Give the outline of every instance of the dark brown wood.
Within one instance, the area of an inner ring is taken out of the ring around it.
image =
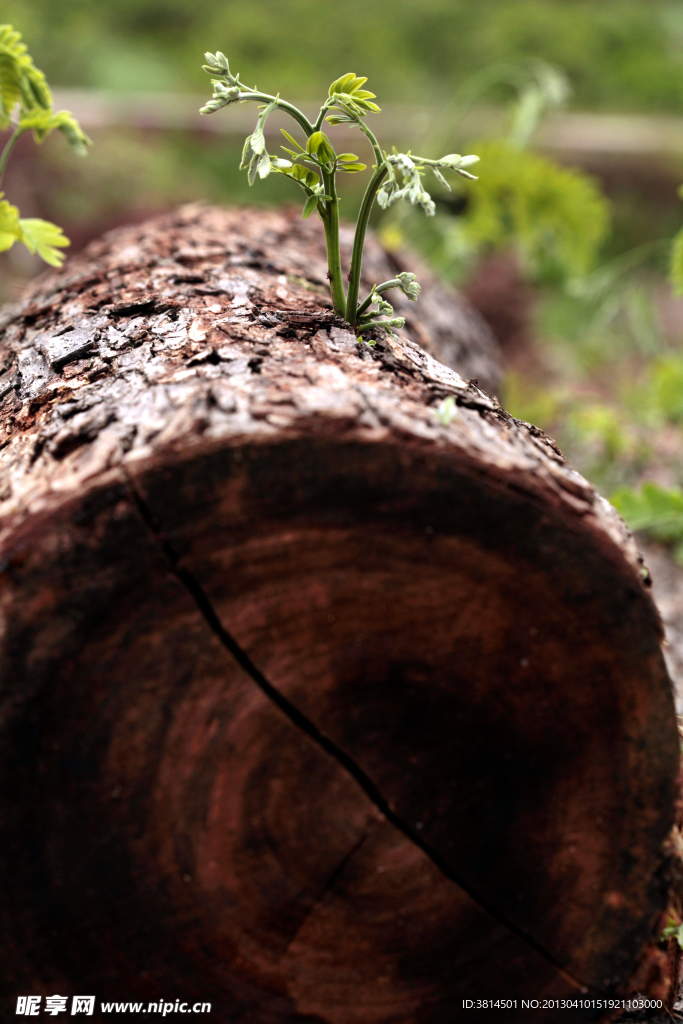
[[[495,377],[494,345],[454,295],[430,285],[405,338],[361,345],[328,306],[319,226],[290,214],[194,208],[114,233],[35,286],[24,305],[4,316],[0,530],[3,637],[0,719],[2,958],[7,1011],[18,993],[92,992],[105,999],[210,1001],[220,1021],[304,1024],[434,1024],[454,1020],[591,1020],[597,1015],[578,1000],[641,989],[663,994],[667,955],[653,946],[669,896],[669,854],[662,846],[674,823],[679,749],[670,684],[660,650],[660,625],[632,539],[616,514],[540,432],[511,418],[482,390],[414,344],[417,337],[475,376]],[[517,1009],[469,1012],[467,999],[517,999]],[[369,285],[392,267],[375,244],[365,266]],[[572,1008],[523,1009],[522,999],[573,999]]]

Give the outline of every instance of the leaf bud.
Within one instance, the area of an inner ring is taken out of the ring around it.
[[[399,283],[400,290],[411,300],[416,301],[421,289],[421,285],[417,282],[415,274],[408,272],[401,272],[395,276]]]

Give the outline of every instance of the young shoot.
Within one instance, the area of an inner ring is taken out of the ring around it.
[[[290,103],[246,86],[231,71],[224,53],[206,53],[205,71],[212,75],[213,96],[201,110],[204,115],[234,103],[251,101],[259,104],[260,112],[254,132],[246,139],[240,167],[247,170],[250,185],[272,173],[282,174],[294,181],[304,192],[303,218],[309,217],[315,210],[323,223],[326,241],[331,295],[335,312],[355,328],[358,335],[372,328],[381,327],[389,331],[404,326],[404,318],[393,316],[394,310],[384,293],[397,288],[411,300],[417,300],[420,288],[414,274],[404,272],[391,279],[373,287],[369,295],[359,302],[359,293],[363,250],[370,216],[375,200],[384,209],[401,200],[421,207],[428,216],[434,216],[435,206],[424,186],[424,175],[429,169],[442,185],[450,189],[443,172],[449,171],[474,179],[468,168],[478,161],[479,157],[450,154],[439,159],[431,159],[397,151],[384,152],[364,119],[369,114],[381,111],[374,101],[376,95],[362,88],[368,79],[349,73],[334,81],[314,123]],[[337,190],[337,174],[362,172],[367,168],[354,153],[337,153],[328,136],[321,130],[325,121],[331,125],[347,124],[358,128],[370,143],[373,155],[373,172],[363,198],[357,220],[347,290],[344,285],[339,246],[339,198]],[[287,157],[273,155],[267,152],[264,130],[267,118],[275,110],[282,110],[291,116],[305,135],[303,144],[282,128],[288,146],[281,146]]]
[[[30,130],[36,142],[41,143],[54,129],[59,130],[76,153],[84,155],[90,142],[70,112],[53,110],[52,95],[44,74],[36,68],[19,33],[9,25],[0,25],[0,132],[8,132],[8,137],[0,153],[0,186],[11,152],[21,136]],[[19,241],[50,265],[61,266],[65,255],[60,250],[69,245],[69,241],[58,226],[38,218],[21,218],[18,208],[4,198],[4,193],[0,190],[0,251],[6,251]]]

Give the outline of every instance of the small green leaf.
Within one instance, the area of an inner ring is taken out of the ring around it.
[[[336,159],[340,162],[355,162],[359,160],[359,157],[355,154],[349,153],[340,154]]]
[[[271,158],[267,152],[259,155],[257,167],[259,178],[263,179],[269,175],[272,169]]]
[[[251,135],[246,138],[242,153],[241,162],[239,166],[240,170],[248,168],[250,162],[253,155],[253,151],[251,148]]]
[[[285,130],[284,129],[280,129],[282,133],[292,145],[294,145],[299,153],[303,153],[305,151],[292,135]]]
[[[329,96],[346,91],[345,87],[356,78],[355,73],[347,73],[347,74],[336,80],[329,86]]]
[[[317,131],[312,134],[307,140],[306,147],[306,152],[309,154],[317,153],[318,150],[323,143],[323,132]]]
[[[316,155],[318,162],[323,164],[333,161],[336,156],[334,149],[328,137],[323,133],[319,131],[314,133],[307,139],[307,153],[310,155]]]
[[[30,218],[32,219],[20,219],[19,224],[22,234],[22,240],[32,254],[36,253],[47,263],[58,268],[62,264],[66,255],[58,250],[71,244],[58,226],[44,220]]]
[[[290,177],[307,189],[313,189],[319,186],[320,182],[317,174],[301,165],[296,163],[292,165],[291,169],[282,171],[286,176]]]
[[[255,182],[259,167],[260,156],[255,154],[252,158],[247,169],[248,184],[251,188]]]
[[[358,77],[354,75],[353,80],[345,86],[344,91],[348,92],[352,94],[356,94],[360,87],[367,81],[367,77]]]
[[[683,924],[677,925],[674,918],[670,917],[668,925],[663,931],[659,941],[674,938],[681,949],[683,949]]]
[[[441,185],[451,192],[451,186],[445,178],[440,172],[437,167],[431,167],[434,175]]]
[[[15,108],[19,106],[21,115],[38,108],[50,110],[52,106],[52,96],[44,74],[35,67],[21,36],[11,25],[3,24],[0,28],[0,129],[9,128]]]
[[[352,173],[363,171],[367,169],[367,165],[359,162],[354,164],[346,164],[340,165],[338,169],[343,172]]]
[[[318,159],[323,163],[330,163],[336,159],[336,153],[330,139],[322,132],[322,143],[318,152]]]
[[[250,145],[254,154],[261,155],[266,151],[265,139],[262,125],[261,124],[261,120],[259,117],[259,121],[255,130],[250,138]]]
[[[375,94],[361,88],[367,80],[365,77],[359,77],[352,73],[348,74],[337,80],[330,87],[329,96],[336,107],[341,109],[352,123],[356,123],[369,112],[379,112],[380,108],[373,101]],[[328,122],[332,124],[344,123],[338,119],[338,115],[333,115],[334,119],[327,117]]]
[[[0,251],[5,251],[11,248],[14,243],[22,240],[22,234],[19,222],[19,210],[2,197],[4,193],[0,193]]]
[[[448,427],[453,418],[454,418],[458,415],[456,403],[452,395],[444,398],[437,408],[436,413],[437,417],[444,426]]]
[[[87,137],[74,117],[69,111],[60,111],[56,112],[42,109],[35,109],[23,115],[20,120],[19,125],[20,129],[33,131],[34,138],[37,143],[42,142],[52,131],[57,130],[61,131],[73,149],[80,155],[85,155],[87,151],[87,146],[91,145],[91,140]]]
[[[307,199],[304,205],[302,215],[303,219],[307,218],[313,213],[317,206],[318,200],[317,195],[310,195]]]

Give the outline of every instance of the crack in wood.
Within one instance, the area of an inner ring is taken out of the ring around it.
[[[508,920],[448,864],[441,855],[395,812],[373,781],[349,754],[316,726],[304,713],[270,682],[223,624],[204,589],[191,572],[180,564],[180,559],[164,536],[160,525],[147,505],[134,480],[124,468],[123,472],[128,485],[131,498],[143,521],[159,546],[171,571],[191,597],[212,633],[268,699],[280,709],[291,722],[340,765],[356,782],[380,814],[426,856],[445,877],[460,888],[485,912],[502,926],[533,949],[555,969],[561,977],[585,995],[593,990],[572,975],[532,936]],[[355,851],[351,851],[337,870],[341,871]]]
[[[285,941],[281,957],[285,956],[293,943],[317,907],[333,889],[336,883],[350,863],[368,839],[370,833],[366,830],[353,845],[330,874],[324,885],[304,914]]]

